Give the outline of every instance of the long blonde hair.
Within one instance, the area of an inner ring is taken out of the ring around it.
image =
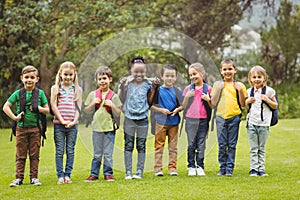
[[[251,82],[251,78],[252,74],[256,72],[259,75],[263,76],[265,80],[263,84],[263,86],[266,86],[267,84],[268,76],[266,70],[262,67],[257,65],[257,66],[252,67],[249,72],[248,75],[248,80],[249,84],[253,87],[255,85]]]
[[[55,103],[57,103],[57,96],[59,92],[60,85],[62,80],[61,79],[61,74],[64,68],[65,69],[70,69],[74,70],[74,74],[75,74],[73,82],[75,86],[75,92],[74,90],[75,96],[74,101],[77,101],[79,99],[80,95],[79,87],[78,82],[78,77],[75,64],[69,61],[67,61],[61,64],[58,72],[56,76],[54,91],[54,95]]]

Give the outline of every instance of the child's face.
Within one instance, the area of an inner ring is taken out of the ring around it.
[[[99,88],[103,91],[107,91],[109,88],[111,80],[112,82],[112,77],[108,77],[106,74],[100,75],[98,73],[97,78],[97,84]]]
[[[250,80],[254,87],[255,86],[257,88],[262,88],[264,84],[264,83],[266,80],[264,76],[260,74],[256,73],[258,72],[253,72],[250,77]]]
[[[234,75],[237,71],[237,69],[232,65],[234,64],[223,64],[220,69],[220,72],[224,78],[224,81],[227,82],[232,82],[234,79]]]
[[[75,77],[75,73],[74,69],[68,68],[64,68],[61,72],[60,76],[62,80],[62,84],[65,85],[70,86],[73,82]]]
[[[191,81],[196,85],[203,83],[203,73],[202,73],[198,71],[194,68],[190,68],[189,71],[189,76]]]
[[[165,69],[163,75],[161,77],[162,81],[163,80],[165,88],[166,87],[172,87],[177,78],[176,71],[177,70],[169,69]]]
[[[22,74],[20,78],[24,85],[24,88],[29,91],[33,90],[36,84],[39,80],[39,77],[37,76],[37,72],[31,72],[23,74]]]
[[[145,64],[141,63],[136,63],[132,66],[131,71],[131,73],[133,77],[136,82],[141,82],[145,79],[146,73],[146,69]]]

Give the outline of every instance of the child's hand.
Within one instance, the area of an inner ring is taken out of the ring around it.
[[[241,91],[242,89],[242,88],[239,83],[235,82],[234,81],[234,86],[236,90]]]
[[[172,111],[174,112],[171,112],[171,116],[175,116],[176,114],[182,110],[182,108],[180,107],[177,108]]]
[[[248,99],[247,97],[246,104],[251,104],[255,102],[255,98],[253,97],[249,97]]]
[[[173,113],[168,110],[169,109],[162,108],[161,107],[160,112],[163,113],[165,115],[170,115]]]
[[[190,90],[186,93],[187,98],[188,97],[189,98],[195,95],[195,93],[194,89],[192,89]]]
[[[270,99],[264,94],[261,94],[261,100],[266,101],[264,102],[269,102]]]
[[[75,122],[74,121],[70,121],[69,123],[68,121],[66,125],[65,123],[65,128],[70,128],[74,126],[75,124]]]
[[[94,105],[102,103],[100,102],[102,101],[98,98],[94,98]]]
[[[211,100],[208,94],[202,93],[201,98],[206,101],[209,102]]]
[[[24,114],[23,110],[21,113],[16,116],[15,121],[20,121],[22,117]]]
[[[113,106],[113,102],[110,100],[105,100],[104,103],[105,107],[106,106],[112,107]]]

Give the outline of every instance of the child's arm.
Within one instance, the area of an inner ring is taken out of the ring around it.
[[[215,83],[213,89],[214,87],[216,91],[213,93],[212,94],[211,99],[211,103],[212,107],[215,107],[217,105],[218,101],[220,98],[221,93],[223,88],[224,88],[224,83],[223,81],[219,81]]]
[[[276,109],[278,105],[278,103],[275,96],[271,97],[273,98],[268,98],[266,95],[262,94],[261,97],[261,99],[267,103],[272,109]]]
[[[255,102],[255,98],[253,97],[246,97],[245,104],[246,109],[249,110],[250,106],[250,104],[254,103]]]
[[[169,111],[168,109],[159,107],[155,105],[152,105],[151,107],[151,111],[152,110],[156,112],[159,112],[165,115],[169,115],[173,113],[174,112]]]
[[[7,116],[11,118],[12,120],[16,121],[20,121],[22,117],[24,114],[24,112],[22,112],[16,116],[15,115],[12,111],[11,108],[12,104],[7,101],[4,105],[3,107],[3,111],[5,112]]]
[[[54,87],[51,91],[50,102],[51,107],[53,112],[56,117],[61,123],[61,124],[65,125],[67,124],[66,120],[65,122],[59,111],[57,107],[57,101],[56,103],[57,96],[53,93],[55,92]]]
[[[89,105],[85,106],[84,110],[86,111],[84,112],[89,112],[93,110],[94,108],[95,110],[95,105],[98,104],[102,103],[101,102],[99,98],[94,98],[94,99]]]
[[[119,107],[118,107],[110,100],[105,100],[104,103],[105,106],[107,106],[111,107],[113,114],[117,116],[121,116],[120,115],[122,111]]]
[[[189,90],[184,97],[184,99],[182,103],[182,107],[183,109],[186,108],[186,107],[188,103],[189,98],[195,95],[195,94],[194,90]]]
[[[45,114],[49,114],[50,111],[49,108],[48,104],[47,104],[43,106],[38,106],[38,108],[39,112]]]
[[[238,92],[239,96],[238,102],[239,100],[241,107],[244,107],[245,105],[245,97],[243,89],[241,86],[238,82],[234,82],[234,86]]]

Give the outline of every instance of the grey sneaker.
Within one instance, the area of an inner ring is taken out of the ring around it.
[[[8,186],[13,187],[17,187],[23,184],[23,181],[20,179],[16,179],[14,180],[13,180],[11,184]]]
[[[178,173],[176,169],[170,169],[169,171],[169,175],[172,176],[178,176]]]
[[[137,170],[136,174],[132,176],[134,177],[131,178],[136,179],[141,179],[142,177],[142,171],[141,170]]]
[[[160,170],[156,170],[155,172],[155,176],[163,176],[164,175],[162,171]]]
[[[38,186],[42,185],[41,184],[41,182],[38,182],[40,181],[36,178],[32,178],[30,183],[33,185]]]

